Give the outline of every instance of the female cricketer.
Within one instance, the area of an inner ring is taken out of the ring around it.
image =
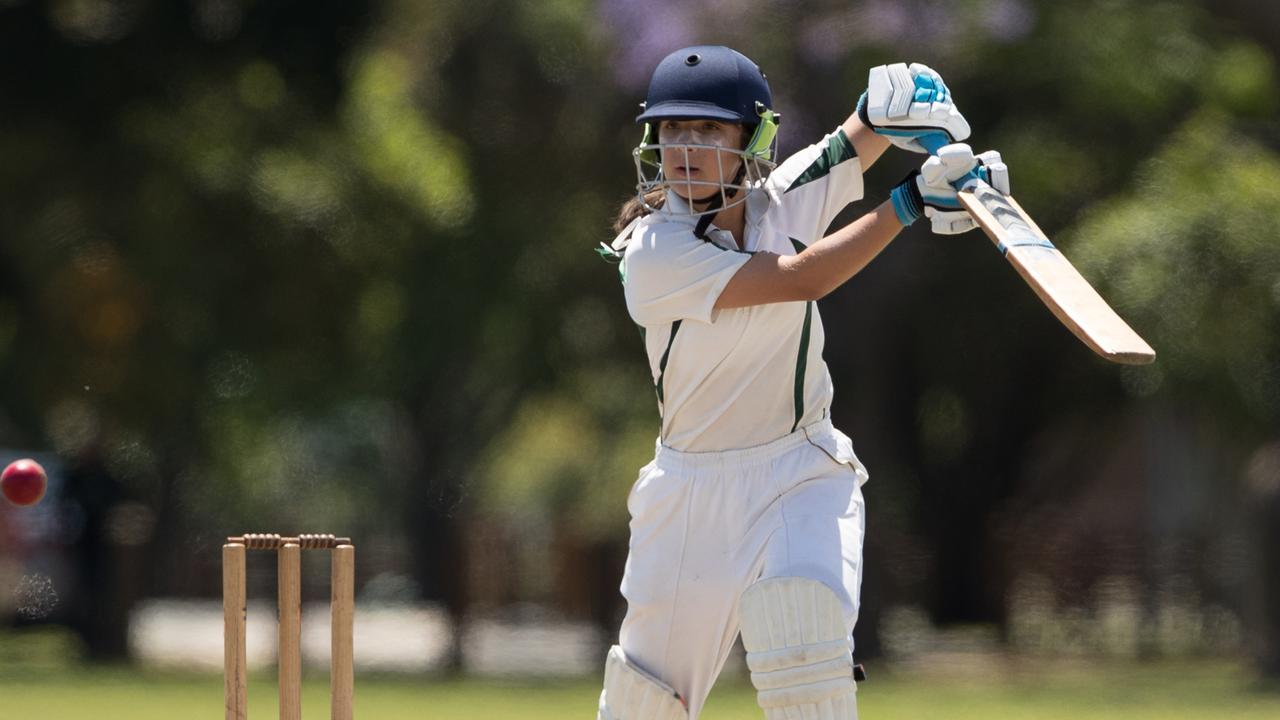
[[[642,328],[662,421],[654,460],[643,468],[628,500],[631,539],[621,590],[628,604],[618,643],[608,652],[598,717],[602,720],[695,720],[740,631],[760,704],[769,718],[856,719],[852,632],[859,606],[865,520],[861,485],[869,478],[847,437],[831,425],[832,380],[823,359],[824,330],[815,302],[851,277],[875,257],[905,226],[926,215],[935,233],[959,233],[974,227],[950,183],[974,171],[1007,194],[1007,171],[994,151],[977,157],[963,141],[970,131],[941,78],[926,66],[898,64],[871,69],[867,90],[840,128],[775,167],[771,164],[779,118],[765,76],[749,58],[724,46],[696,46],[672,52],[655,69],[638,121],[645,129],[634,155],[639,176],[638,193],[620,212],[618,238],[604,250],[619,259],[628,314]],[[862,174],[891,144],[922,153],[921,136],[943,134],[948,144],[891,191],[889,200],[853,223],[824,236],[837,213],[863,195]]]

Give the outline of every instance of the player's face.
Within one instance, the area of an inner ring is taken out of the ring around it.
[[[662,169],[671,189],[686,200],[707,201],[719,193],[721,184],[732,182],[741,163],[741,151],[744,141],[744,128],[738,124],[706,119],[692,120],[661,120],[658,129],[658,141],[667,146],[662,149]]]

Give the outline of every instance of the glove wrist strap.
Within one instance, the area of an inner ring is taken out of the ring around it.
[[[920,174],[919,170],[914,170],[901,182],[891,190],[890,198],[893,208],[898,219],[904,227],[912,224],[924,214],[924,201],[917,184],[917,178]]]

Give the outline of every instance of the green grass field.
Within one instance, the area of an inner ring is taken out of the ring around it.
[[[1193,719],[1274,720],[1280,717],[1280,692],[1262,688],[1241,667],[1226,662],[1141,664],[1063,665],[1052,668],[1044,664],[989,659],[977,666],[958,663],[954,672],[887,673],[883,665],[859,691],[860,715],[864,718],[975,720]],[[0,668],[0,717],[51,720],[191,720],[222,717],[222,689],[220,676],[158,673],[119,669],[36,669],[10,665]],[[357,679],[356,716],[368,720],[417,720],[443,718],[482,720],[593,718],[598,687],[594,681],[510,682],[362,677]],[[751,688],[736,678],[717,687],[703,716],[707,720],[761,719]],[[276,715],[275,689],[269,677],[254,677],[250,689],[250,717],[264,720]],[[317,720],[328,717],[326,679],[322,676],[308,679],[304,693],[304,717]]]

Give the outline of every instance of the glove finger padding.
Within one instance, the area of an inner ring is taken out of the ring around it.
[[[950,93],[940,75],[930,67],[922,63],[911,63],[907,68],[914,78],[924,78],[927,82],[931,83],[936,91],[935,95],[927,98],[931,101],[938,102],[950,102]],[[918,96],[917,99],[926,99]]]
[[[886,137],[897,146],[916,152],[927,152],[918,140],[919,136],[942,132],[953,142],[968,138],[970,126],[955,106],[951,93],[937,73],[927,66],[917,63],[910,64],[897,63],[871,68],[868,78],[868,89],[858,104],[858,115],[873,131]]]
[[[925,215],[930,219],[932,233],[948,235],[964,233],[975,228],[977,224],[965,209],[944,211],[926,207]]]
[[[993,188],[1006,195],[1011,194],[1008,170],[1007,165],[1003,163],[999,152],[992,150],[977,155],[978,160],[983,169],[984,178]]]
[[[925,207],[924,213],[930,220],[933,232],[937,234],[959,234],[975,228],[975,222],[960,203],[954,183],[973,171],[980,164],[970,146],[963,143],[954,143],[940,148],[935,156],[929,158],[921,167],[921,174],[917,180]]]
[[[930,216],[931,229],[934,234],[946,235],[961,234],[976,228],[976,223],[967,212],[961,211],[959,212],[936,212]]]
[[[935,156],[930,157],[921,167],[921,173],[919,180],[921,193],[925,206],[949,211],[961,208],[953,183],[966,176],[979,164],[969,144],[955,143],[940,148]]]
[[[1002,163],[1002,156],[997,150],[988,150],[981,153],[976,156],[979,162],[985,165],[992,165]]]

